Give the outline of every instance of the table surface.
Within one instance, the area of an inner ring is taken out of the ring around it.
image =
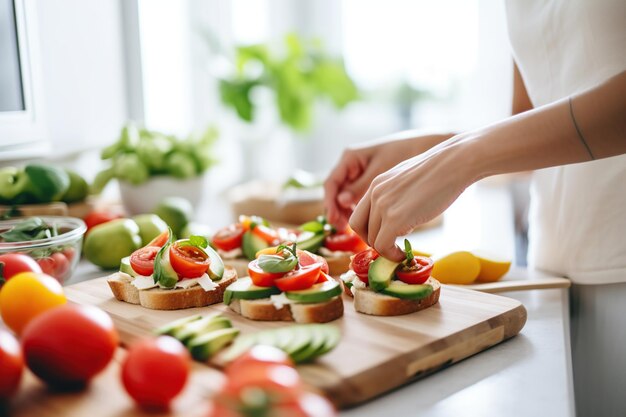
[[[342,417],[360,417],[411,414],[420,409],[420,416],[436,416],[463,415],[467,417],[548,415],[556,417],[574,415],[574,403],[569,338],[568,297],[567,288],[506,293],[500,294],[521,300],[528,312],[528,321],[519,335],[510,340],[452,366],[355,408],[341,412]],[[413,234],[410,238],[418,249],[433,252],[453,247],[467,249],[478,248],[512,259],[514,252],[511,196],[503,186],[480,185],[471,188],[447,211],[443,226]],[[70,283],[103,276],[95,267],[82,263]],[[223,219],[220,223],[209,225],[215,228],[227,221]]]

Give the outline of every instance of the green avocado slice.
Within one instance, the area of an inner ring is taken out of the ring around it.
[[[312,287],[305,290],[293,291],[285,292],[285,295],[288,299],[293,300],[299,303],[317,303],[326,301],[341,294],[342,290],[338,282],[334,280],[313,285]]]
[[[245,232],[242,238],[242,250],[245,257],[250,260],[254,260],[256,257],[256,253],[261,250],[269,247],[266,241],[260,237],[256,235],[249,230]]]
[[[131,265],[130,262],[130,256],[129,256],[122,258],[120,262],[120,272],[125,273],[135,278],[138,274],[133,270]]]
[[[392,281],[389,285],[381,291],[384,294],[392,296],[403,299],[416,300],[422,299],[427,297],[431,295],[433,291],[433,286],[426,284],[413,285],[409,284],[404,284],[398,281]]]
[[[379,257],[371,263],[368,273],[369,284],[372,290],[379,292],[388,287],[395,275],[395,271],[401,263],[391,261],[383,257]]]

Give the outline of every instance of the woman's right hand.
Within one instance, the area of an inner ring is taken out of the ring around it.
[[[325,193],[325,205],[328,221],[340,230],[345,228],[354,208],[363,196],[374,178],[405,160],[427,150],[453,135],[434,135],[415,137],[411,137],[410,132],[404,132],[397,136],[385,138],[361,146],[345,149],[339,161],[324,183]]]

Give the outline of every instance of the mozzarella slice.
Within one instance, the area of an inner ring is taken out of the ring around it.
[[[135,287],[140,290],[144,290],[152,288],[157,287],[157,285],[158,284],[154,283],[154,280],[152,276],[145,276],[137,275],[131,283]]]

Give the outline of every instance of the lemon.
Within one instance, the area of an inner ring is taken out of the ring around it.
[[[426,252],[419,250],[413,249],[412,251],[415,256],[421,256],[428,257],[432,257],[432,253]]]
[[[431,275],[442,283],[447,284],[470,284],[474,282],[478,276],[481,268],[480,260],[471,253],[467,251],[457,251],[449,253],[433,256],[434,266]]]
[[[473,251],[474,254],[480,262],[480,272],[476,280],[479,282],[493,282],[498,280],[509,271],[511,265],[511,261],[503,260],[491,254],[480,251]]]

